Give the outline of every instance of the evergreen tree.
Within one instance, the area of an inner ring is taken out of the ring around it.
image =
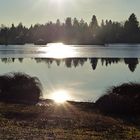
[[[139,23],[136,16],[134,15],[136,14],[131,14],[129,18],[125,23],[124,28],[124,36],[125,42],[130,43],[138,43],[140,41],[139,37],[140,33],[139,27]]]

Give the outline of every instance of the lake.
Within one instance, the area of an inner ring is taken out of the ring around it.
[[[56,93],[60,95],[64,93],[64,92],[68,94],[68,100],[81,101],[88,101],[93,102],[97,100],[100,96],[104,95],[109,87],[119,85],[123,83],[130,82],[140,82],[140,75],[139,77],[140,69],[140,64],[139,66],[140,58],[140,46],[138,45],[133,46],[129,45],[123,45],[119,46],[110,45],[106,47],[102,46],[68,45],[64,45],[60,43],[55,44],[51,44],[47,46],[36,46],[29,44],[22,46],[18,45],[0,46],[0,74],[2,75],[11,72],[22,72],[28,74],[32,76],[38,77],[42,84],[43,88],[43,98],[53,98],[52,94]]]

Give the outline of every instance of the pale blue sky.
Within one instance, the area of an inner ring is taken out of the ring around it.
[[[41,23],[45,23],[49,21],[54,21],[58,18],[62,21],[63,21],[68,17],[76,17],[79,19],[83,18],[85,20],[89,22],[90,21],[93,14],[95,14],[99,20],[100,22],[102,18],[103,19],[110,19],[119,21],[123,21],[128,18],[131,13],[135,13],[137,16],[139,20],[140,18],[140,7],[139,9],[140,4],[140,0],[0,0],[0,24],[3,24],[10,25],[13,23],[17,24],[21,22],[25,25],[29,26],[30,24]]]

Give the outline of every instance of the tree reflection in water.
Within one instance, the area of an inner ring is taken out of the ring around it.
[[[37,64],[44,64],[43,66],[45,69],[46,65],[50,68],[54,66],[53,64],[55,64],[55,70],[57,66],[58,67],[62,66],[60,70],[54,72],[53,69],[52,70],[54,73],[53,72],[51,76],[54,78],[49,78],[49,76],[44,77],[44,70],[46,75],[46,71],[44,68],[43,72],[43,74],[41,70],[41,74],[35,73],[35,77],[36,76],[40,78],[42,83],[46,90],[49,90],[43,95],[47,94],[52,91],[51,87],[53,85],[56,89],[57,91],[58,85],[63,89],[63,88],[67,87],[68,91],[72,89],[72,92],[77,92],[78,94],[81,93],[84,95],[85,91],[87,93],[87,97],[84,96],[80,98],[84,99],[83,100],[88,97],[88,99],[94,101],[101,95],[104,93],[104,89],[106,89],[111,86],[115,86],[119,83],[122,83],[127,82],[128,78],[127,79],[128,75],[126,74],[124,79],[121,73],[122,72],[124,67],[117,67],[118,69],[121,68],[119,72],[115,73],[112,69],[106,69],[105,72],[106,72],[105,74],[103,70],[101,76],[100,75],[100,71],[96,68],[107,67],[118,64],[123,64],[132,72],[129,78],[130,82],[134,82],[132,81],[139,78],[134,77],[138,75],[139,74],[135,74],[139,71],[135,72],[135,71],[139,63],[139,59],[137,58],[68,58],[64,59],[44,58],[30,58],[26,59],[25,57],[26,60],[30,60],[34,62],[37,67],[41,67],[42,66]],[[6,64],[10,64],[19,62],[20,66],[26,62],[28,61],[24,61],[24,58],[1,58],[1,62],[5,65]],[[32,65],[30,62],[32,71],[29,69],[28,71],[24,70],[25,66],[24,64],[22,68],[19,68],[19,71],[27,72],[29,72],[31,76],[33,71],[34,73],[34,68],[32,69]],[[68,69],[73,68],[71,73],[67,73],[67,69],[66,70],[64,74],[62,70],[62,69],[66,67]],[[79,80],[81,82],[82,80],[82,84],[76,85],[75,87],[72,85],[76,84],[73,82],[78,82],[79,84]],[[13,71],[17,71],[18,67],[15,66],[17,65],[13,65]],[[114,77],[110,78],[109,79],[109,75],[111,77],[113,72],[117,75]],[[87,74],[89,70],[92,70],[96,72],[94,72],[90,71],[90,74],[86,76],[83,74]],[[6,71],[9,72],[11,65],[10,67],[8,66]],[[50,87],[48,80],[48,78],[52,83],[50,84],[52,84]],[[111,70],[112,73],[108,75],[105,75]],[[99,75],[95,78],[92,78],[93,75],[94,77],[97,73]],[[76,97],[79,100],[80,96],[75,96],[74,94],[74,98]],[[74,70],[78,67],[80,67],[80,69]],[[98,96],[94,96],[95,94],[99,94]],[[69,74],[71,74],[67,77],[65,76]],[[47,98],[49,97],[47,96],[43,96]],[[107,82],[105,81],[107,78]],[[116,68],[115,66],[113,69]],[[139,82],[138,80],[135,81]],[[0,82],[3,83],[3,81]],[[78,78],[81,77],[83,78]]]
[[[107,67],[113,64],[123,63],[127,65],[130,71],[133,72],[136,70],[137,66],[139,63],[139,59],[137,58],[70,58],[62,59],[46,58],[32,58],[34,59],[36,63],[45,63],[49,66],[47,67],[52,67],[50,66],[54,63],[56,63],[58,67],[59,66],[63,63],[65,63],[65,66],[68,68],[83,66],[85,63],[89,61],[91,66],[93,70],[97,70],[96,69],[98,65],[99,59],[101,62],[102,66],[106,66]],[[14,58],[1,58],[1,62],[6,63],[14,63],[16,59]],[[17,59],[21,64],[24,60],[24,58],[17,58]]]

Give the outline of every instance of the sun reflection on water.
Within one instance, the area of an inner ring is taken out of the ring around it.
[[[74,48],[70,46],[66,45],[65,45],[62,43],[48,43],[46,47],[42,47],[41,50],[42,51],[46,52],[45,53],[45,57],[52,58],[63,58],[72,57],[76,57],[77,54]]]

